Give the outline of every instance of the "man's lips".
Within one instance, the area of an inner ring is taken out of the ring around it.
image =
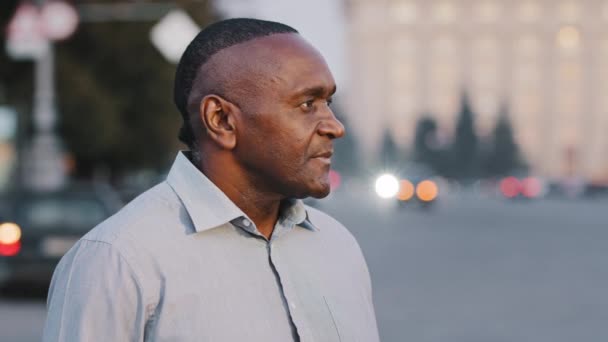
[[[333,151],[326,151],[321,153],[315,154],[312,158],[312,159],[316,159],[324,163],[329,164],[331,163],[331,156],[333,155]]]
[[[327,151],[320,153],[313,156],[312,158],[325,158],[330,159],[333,154],[333,151]]]

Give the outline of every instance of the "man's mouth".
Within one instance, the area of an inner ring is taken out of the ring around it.
[[[330,159],[333,154],[333,151],[329,150],[331,151],[327,151],[314,155],[313,158],[325,158]]]
[[[326,151],[315,155],[311,158],[317,159],[323,162],[323,163],[330,164],[331,162],[331,158],[333,154],[333,151],[329,150],[331,151]]]

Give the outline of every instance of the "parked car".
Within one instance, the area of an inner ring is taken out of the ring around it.
[[[122,204],[118,198],[110,189],[91,185],[85,186],[80,185],[53,192],[14,191],[4,196],[8,208],[0,224],[0,283],[0,287],[31,287],[48,286],[53,272],[59,260],[73,245],[81,237],[92,228],[119,209]]]

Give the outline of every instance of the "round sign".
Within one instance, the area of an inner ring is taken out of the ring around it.
[[[8,24],[7,29],[6,49],[9,56],[16,59],[28,59],[40,57],[48,51],[48,43],[47,39],[40,30],[39,19],[39,12],[37,7],[28,3],[24,3],[19,6]]]
[[[44,4],[41,10],[41,18],[42,32],[48,39],[55,40],[62,40],[66,39],[74,33],[78,25],[79,19],[77,11],[72,6],[65,2],[61,1],[51,1]]]

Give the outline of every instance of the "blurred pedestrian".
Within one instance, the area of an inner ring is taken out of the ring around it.
[[[176,73],[174,99],[184,121],[179,137],[190,149],[179,153],[165,181],[141,195],[116,214],[85,235],[63,258],[54,273],[48,300],[48,315],[44,335],[44,341],[167,341],[379,341],[372,300],[370,278],[361,250],[352,235],[339,223],[328,215],[304,205],[301,199],[307,197],[323,198],[330,192],[328,172],[333,151],[332,141],[343,136],[344,128],[329,108],[336,88],[334,80],[322,56],[291,27],[278,23],[252,19],[229,19],[212,24],[199,33],[183,54]]]

